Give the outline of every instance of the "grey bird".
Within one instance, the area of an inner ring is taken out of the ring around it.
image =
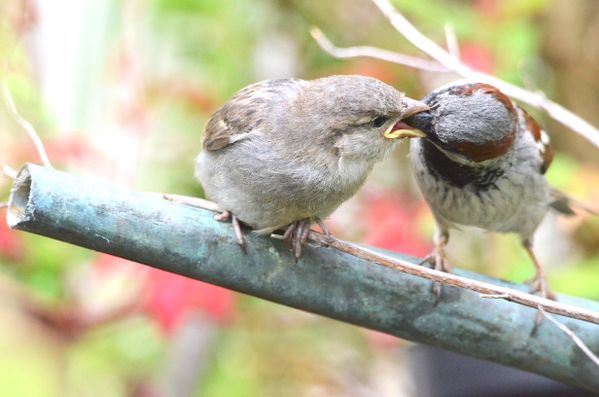
[[[424,138],[413,140],[411,144],[411,161],[418,185],[436,220],[437,230],[434,241],[435,247],[427,259],[438,270],[451,271],[444,250],[449,238],[449,229],[465,225],[478,227],[489,231],[517,234],[536,268],[536,275],[532,282],[532,290],[548,298],[554,297],[547,285],[544,272],[532,249],[533,234],[548,211],[553,209],[563,214],[572,215],[572,205],[590,210],[549,186],[544,175],[551,163],[553,157],[548,135],[539,126],[536,121],[495,87],[487,84],[462,81],[440,88],[422,100],[431,110],[411,117],[404,122],[426,133]],[[435,292],[439,295],[439,286],[435,284]]]
[[[388,85],[376,79],[362,76],[332,76],[314,80],[286,79],[262,81],[242,89],[212,115],[206,125],[203,140],[203,149],[196,160],[195,174],[208,198],[216,202],[224,211],[217,219],[222,220],[231,218],[241,245],[246,247],[239,225],[239,221],[261,234],[285,229],[284,237],[291,241],[295,257],[300,257],[302,244],[307,240],[311,222],[317,222],[324,228],[321,220],[327,217],[342,203],[356,193],[375,164],[391,152],[400,138],[423,136],[419,131],[404,130],[400,120],[427,109],[426,105],[410,98]]]

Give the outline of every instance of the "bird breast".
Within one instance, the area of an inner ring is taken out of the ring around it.
[[[495,167],[481,167],[475,170],[467,170],[460,166],[453,166],[448,162],[441,171],[437,162],[428,158],[427,149],[418,138],[411,143],[411,159],[418,185],[434,214],[449,226],[462,225],[474,226],[491,231],[517,233],[525,238],[532,236],[548,209],[549,201],[549,188],[543,176],[536,171],[530,172],[528,163],[517,162],[516,152],[513,159],[507,159]]]

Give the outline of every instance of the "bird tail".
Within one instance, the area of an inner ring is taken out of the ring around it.
[[[552,188],[551,191],[552,202],[550,203],[550,207],[559,213],[566,216],[572,216],[576,214],[575,210],[581,210],[591,215],[595,216],[599,216],[599,212],[598,212],[586,204],[579,201],[556,189]]]

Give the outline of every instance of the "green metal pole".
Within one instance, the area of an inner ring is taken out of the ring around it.
[[[536,310],[505,301],[480,298],[476,292],[446,286],[440,302],[435,306],[430,281],[386,268],[348,255],[331,248],[306,248],[300,260],[296,262],[284,243],[265,237],[248,234],[247,254],[239,248],[230,225],[214,221],[212,212],[173,203],[144,193],[125,191],[109,185],[35,165],[25,165],[13,186],[7,218],[8,226],[121,257],[272,301],[411,340],[534,372],[579,387],[599,393],[599,370],[562,331],[548,321],[543,321],[533,334]],[[599,352],[599,330],[598,325],[558,316],[592,351]],[[561,296],[560,300],[599,312],[599,303]],[[461,271],[462,275],[518,289],[525,287]],[[395,256],[416,263],[417,259]]]

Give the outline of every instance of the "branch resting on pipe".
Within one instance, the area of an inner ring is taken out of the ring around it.
[[[440,302],[435,306],[430,281],[359,259],[330,247],[307,248],[297,264],[284,243],[249,233],[247,254],[240,250],[230,225],[215,222],[210,211],[176,204],[145,193],[130,192],[58,171],[29,164],[21,170],[14,184],[6,221],[13,228],[32,232],[124,258],[297,308],[408,339],[527,370],[599,393],[599,376],[597,366],[582,353],[574,342],[548,321],[542,322],[534,334],[536,310],[504,301],[482,298],[475,292],[448,286],[444,287]],[[569,327],[593,351],[599,350],[599,335],[596,325],[560,316],[560,321]],[[599,303],[561,296],[560,301],[595,311],[599,311]],[[468,277],[519,290],[527,288],[471,273],[457,272]],[[417,259],[384,253],[416,264]]]

